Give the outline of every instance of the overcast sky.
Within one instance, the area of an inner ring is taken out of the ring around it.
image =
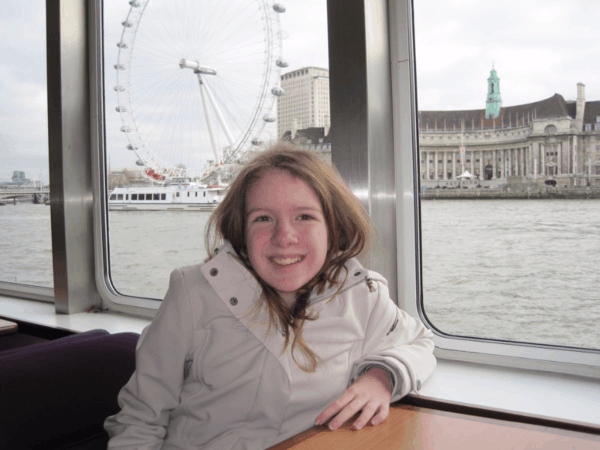
[[[479,0],[415,0],[415,19],[419,108],[425,110],[484,109],[488,77],[493,63],[498,73],[503,105],[510,106],[542,100],[558,93],[568,99],[575,99],[577,81],[586,84],[586,100],[600,100],[600,41],[597,30],[600,17],[600,0],[505,0],[498,2]],[[3,0],[0,9],[0,181],[9,180],[13,170],[24,170],[29,178],[48,179],[44,0],[10,1]],[[283,55],[290,64],[288,70],[309,66],[328,67],[325,0],[281,0],[288,11],[281,15],[281,27],[288,36],[283,41]],[[126,0],[105,0],[106,48],[107,84],[112,87],[118,40],[130,6]],[[126,143],[118,114],[114,113],[116,93],[110,88],[106,93],[107,108],[106,127],[112,167],[135,167],[135,155],[123,149]]]

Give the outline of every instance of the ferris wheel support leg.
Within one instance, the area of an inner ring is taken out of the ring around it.
[[[215,158],[215,162],[218,163],[220,159],[219,151],[216,145],[215,140],[212,124],[209,113],[204,91],[206,87],[205,83],[204,83],[200,74],[198,74],[198,79],[200,87],[200,91],[202,100],[202,103],[209,133],[211,144]]]
[[[206,89],[209,99],[215,111],[220,124],[224,130],[227,140],[232,148],[234,144],[234,140],[227,124],[216,102],[208,85],[203,80],[204,84],[203,85]],[[200,74],[197,75],[200,77]]]

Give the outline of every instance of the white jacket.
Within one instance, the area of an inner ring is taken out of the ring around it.
[[[260,288],[256,280],[234,257],[234,251],[228,242],[218,248],[218,254],[207,263],[172,271],[168,292],[153,322],[141,333],[136,352],[136,370],[118,396],[121,412],[106,419],[105,427],[111,437],[109,449],[185,449],[254,450],[267,448],[313,426],[316,416],[351,385],[365,366],[375,363],[386,366],[396,378],[391,401],[396,401],[413,390],[417,391],[434,369],[432,333],[419,322],[397,308],[389,297],[386,280],[379,274],[365,270],[355,258],[347,263],[348,275],[344,290],[334,299],[328,302],[335,289],[311,298],[311,307],[319,312],[318,320],[305,322],[303,336],[309,347],[326,362],[313,373],[302,372],[291,358],[290,347],[281,355],[283,337],[277,330],[267,336],[264,321],[252,322],[245,315],[260,296]]]

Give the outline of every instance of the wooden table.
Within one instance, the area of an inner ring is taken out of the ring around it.
[[[18,329],[18,325],[15,323],[2,319],[0,319],[0,335],[15,333],[16,333]]]
[[[518,423],[474,416],[397,403],[392,405],[388,418],[381,424],[374,427],[369,425],[358,431],[352,431],[351,426],[357,415],[336,431],[331,431],[324,426],[316,426],[269,449],[274,450],[292,449],[297,450],[372,450],[458,450],[535,449],[552,450],[557,449],[600,450],[600,435],[560,429],[537,425]]]

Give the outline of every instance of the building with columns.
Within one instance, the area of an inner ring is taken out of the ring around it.
[[[460,179],[472,175],[480,186],[499,187],[509,180],[525,182],[542,182],[548,179],[556,180],[558,186],[575,186],[600,185],[600,101],[585,102],[585,84],[577,83],[577,101],[567,101],[559,94],[533,103],[506,107],[501,106],[499,83],[496,71],[492,69],[488,84],[486,109],[457,111],[419,111],[419,145],[421,182],[424,187],[457,187]]]

